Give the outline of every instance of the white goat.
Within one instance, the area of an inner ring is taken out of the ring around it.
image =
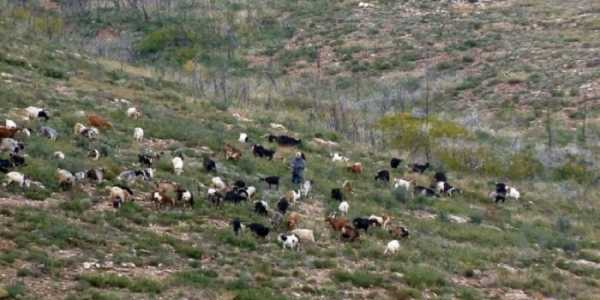
[[[179,156],[177,156],[172,159],[172,164],[174,172],[177,175],[181,175],[183,172],[184,164],[183,159]]]
[[[389,242],[388,243],[385,250],[384,251],[384,255],[392,254],[390,255],[392,255],[399,251],[400,247],[400,242],[397,240],[393,240]]]
[[[343,201],[339,204],[338,209],[342,215],[347,215],[348,213],[349,207],[349,203],[347,201]]]
[[[144,130],[141,128],[138,127],[134,129],[134,139],[138,142],[142,142],[144,137]]]
[[[279,242],[281,242],[283,248],[285,249],[287,248],[291,250],[296,250],[298,247],[299,240],[297,236],[293,234],[290,235],[280,234],[278,238]]]

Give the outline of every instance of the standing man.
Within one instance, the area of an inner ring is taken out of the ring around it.
[[[305,167],[305,161],[304,156],[301,152],[297,152],[296,155],[291,164],[292,172],[292,183],[297,185],[302,183],[303,179],[303,174]]]

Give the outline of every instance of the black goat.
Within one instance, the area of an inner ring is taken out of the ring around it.
[[[13,162],[10,160],[0,159],[0,172],[4,173],[8,173],[9,172],[15,167]]]
[[[341,202],[344,199],[343,194],[340,188],[335,188],[331,190],[331,198],[333,199]]]
[[[286,198],[282,198],[278,201],[277,206],[277,208],[280,213],[285,215],[289,207],[289,203]]]
[[[376,182],[377,181],[381,181],[388,182],[390,181],[390,174],[388,170],[382,170],[378,171],[375,177]]]
[[[431,197],[439,197],[433,189],[427,187],[419,186],[415,186],[414,191],[415,196],[420,195],[420,196]]]
[[[252,146],[252,151],[255,157],[257,156],[262,158],[265,157],[269,159],[270,160],[272,160],[275,153],[275,151],[273,150],[268,149],[259,144],[256,144]]]
[[[203,162],[203,166],[206,172],[216,172],[216,165],[215,161],[208,157],[204,157]]]
[[[246,183],[244,181],[240,180],[236,180],[234,183],[234,185],[237,189],[238,188],[242,189],[246,187]]]
[[[435,183],[440,182],[447,182],[447,177],[445,173],[443,172],[436,172],[434,176],[434,181]]]
[[[275,186],[277,190],[279,187],[279,179],[281,179],[277,176],[267,176],[269,177],[261,178],[260,179],[261,181],[265,181],[268,185],[268,187],[270,190],[272,186]]]
[[[267,216],[268,214],[268,207],[267,207],[265,202],[263,201],[257,201],[255,204],[254,208],[254,212],[260,215]]]
[[[267,227],[261,224],[257,223],[251,223],[246,226],[248,229],[258,236],[262,238],[266,238],[270,231],[271,230]]]
[[[427,161],[427,163],[423,164],[414,163],[412,166],[412,171],[415,172],[422,174],[430,167],[430,165]]]
[[[236,218],[231,221],[231,225],[233,229],[235,235],[238,235],[242,227],[241,221],[237,218]]]
[[[10,156],[10,160],[16,168],[17,167],[22,166],[26,164],[25,157],[23,156],[21,156],[17,154],[11,153]]]
[[[236,203],[236,204],[241,202],[247,200],[247,194],[243,193],[242,193],[238,190],[234,190],[228,191],[225,193],[224,200],[225,201]]]
[[[403,160],[398,158],[392,158],[390,161],[390,167],[394,169],[398,168],[400,164],[401,164]]]
[[[375,220],[371,220],[367,218],[364,218],[358,217],[354,219],[353,218],[353,223],[354,227],[358,230],[362,229],[366,232],[367,232],[369,227],[374,224]]]
[[[147,167],[152,167],[153,164],[155,160],[159,160],[160,159],[160,155],[156,154],[157,155],[153,154],[141,153],[143,154],[138,154],[138,161],[142,166]]]
[[[301,144],[303,142],[299,139],[284,135],[276,136],[271,134],[268,137],[269,142],[276,142],[281,146],[296,146]]]

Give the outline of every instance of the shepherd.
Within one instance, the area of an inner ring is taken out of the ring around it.
[[[303,180],[303,174],[305,167],[305,160],[301,152],[297,152],[296,155],[291,164],[292,172],[292,183],[296,185],[302,184]]]

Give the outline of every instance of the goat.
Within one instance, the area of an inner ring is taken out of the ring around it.
[[[278,240],[282,245],[283,249],[289,248],[291,250],[296,250],[298,246],[299,240],[297,236],[293,234],[289,235],[281,234],[278,236]]]
[[[434,176],[434,182],[438,183],[441,182],[447,182],[447,177],[445,173],[443,172],[436,172]]]
[[[64,190],[66,190],[72,187],[75,182],[75,178],[73,174],[70,172],[66,170],[58,168],[56,172],[57,180],[58,178],[59,186]]]
[[[390,174],[388,170],[382,170],[378,171],[375,177],[375,180],[378,181],[383,181],[387,183],[390,181]]]
[[[182,174],[184,169],[184,164],[183,157],[181,156],[176,156],[171,160],[172,164],[172,165],[175,175],[179,175],[178,176]]]
[[[133,134],[134,140],[140,143],[143,141],[144,135],[144,130],[142,128],[136,127]]]
[[[419,186],[415,186],[414,190],[414,194],[415,196],[434,197],[439,197],[439,195],[432,189],[427,187]]]
[[[397,240],[393,240],[389,242],[388,243],[384,251],[384,255],[392,254],[390,255],[392,255],[399,251],[400,247],[400,242]]]
[[[299,239],[300,241],[305,242],[309,242],[314,243],[316,242],[315,239],[313,230],[307,229],[295,229],[291,231],[291,233],[296,235]]]
[[[348,214],[349,207],[349,203],[347,201],[343,201],[339,204],[338,209],[343,216],[344,214],[344,216]]]
[[[12,161],[11,160],[1,159],[0,160],[0,172],[5,173],[7,173],[15,167]]]
[[[203,166],[206,172],[216,172],[216,165],[215,161],[210,158],[207,155],[203,160]]]
[[[300,194],[301,192],[302,197],[307,198],[309,195],[312,188],[313,182],[312,180],[306,180],[302,185],[300,189]]]
[[[352,223],[357,230],[363,229],[366,233],[367,232],[369,227],[374,223],[374,221],[367,218],[358,217],[354,219],[353,219]]]
[[[217,190],[222,191],[226,189],[227,187],[227,186],[223,180],[219,177],[213,177],[211,180],[212,186],[216,188]]]
[[[93,160],[100,160],[98,159],[102,156],[101,155],[100,151],[96,149],[93,149],[88,152],[88,157],[92,159]]]
[[[268,184],[268,188],[271,189],[272,186],[275,186],[277,190],[279,187],[279,179],[281,179],[277,176],[267,176],[269,177],[261,178],[260,179],[260,180],[265,182]]]
[[[285,126],[281,124],[275,123],[270,123],[270,127],[273,129],[283,130],[287,130]]]
[[[97,182],[100,183],[103,181],[104,177],[104,169],[101,169],[96,168],[88,170],[85,174],[85,177],[89,179]]]
[[[343,194],[340,188],[335,188],[331,190],[331,198],[335,200],[340,201],[340,202],[344,200]]]
[[[287,217],[286,224],[287,230],[292,230],[296,228],[300,221],[300,215],[296,212],[291,212]]]
[[[428,162],[424,164],[414,163],[412,166],[412,171],[418,173],[423,174],[430,166],[429,162]]]
[[[236,180],[233,185],[234,187],[239,188],[244,188],[246,187],[246,183],[242,180]]]
[[[14,121],[7,119],[5,121],[5,128],[10,129],[14,129],[18,128],[17,124]]]
[[[23,143],[17,141],[11,138],[2,138],[0,144],[0,151],[5,152],[3,151],[8,151],[9,153],[14,154],[18,153],[24,150],[25,147]]]
[[[12,128],[4,127],[0,126],[0,139],[7,138],[14,138],[16,134],[19,130],[18,128]]]
[[[352,194],[353,190],[353,188],[351,182],[347,180],[345,180],[342,185],[342,187],[346,193],[351,194]]]
[[[224,153],[227,160],[239,160],[241,157],[242,156],[242,152],[231,145],[225,144],[223,148]]]
[[[408,191],[411,189],[411,185],[412,185],[411,181],[399,178],[395,178],[394,181],[394,187],[395,189],[402,188]]]
[[[126,202],[129,197],[133,195],[133,191],[129,188],[125,186],[118,185],[116,186],[108,187],[110,194],[110,199],[113,203],[113,207],[117,208],[121,206],[124,202]]]
[[[255,202],[254,211],[256,213],[260,215],[267,216],[268,214],[268,204],[266,201],[262,200],[260,201]]]
[[[280,213],[284,215],[286,214],[287,210],[289,207],[289,202],[285,199],[287,198],[282,198],[278,201],[277,206],[277,208]]]
[[[404,160],[397,158],[392,158],[390,161],[390,167],[393,169],[397,169],[402,162]]]
[[[264,157],[269,158],[267,159],[272,160],[275,153],[275,152],[276,151],[265,148],[261,145],[260,144],[256,144],[252,146],[252,151],[254,156],[263,158]]]
[[[240,133],[240,135],[238,141],[241,143],[247,143],[249,140],[249,138],[247,134],[245,133]]]
[[[242,190],[243,191],[237,190],[230,190],[225,193],[224,197],[224,201],[226,201],[236,203],[241,203],[239,202],[244,201],[248,200],[248,198],[246,192]]]
[[[49,115],[46,110],[37,107],[31,106],[24,108],[28,118],[33,119],[42,119],[46,121],[50,120],[49,119]]]
[[[140,111],[135,107],[132,107],[128,108],[126,113],[128,118],[134,119],[138,119],[142,117],[142,115]]]
[[[57,151],[53,153],[53,157],[58,160],[63,160],[65,159],[65,155],[64,153],[60,151]]]
[[[207,193],[208,195],[208,200],[214,205],[218,206],[222,203],[224,196],[214,188],[209,188]]]
[[[152,167],[153,164],[155,160],[159,160],[160,158],[160,154],[146,153],[142,153],[138,154],[138,161],[142,166],[147,167]]]
[[[371,222],[371,223],[379,227],[381,227],[385,230],[386,228],[387,230],[388,224],[391,219],[388,215],[383,215],[382,217],[380,216],[372,215],[368,218]]]
[[[363,165],[359,162],[353,164],[352,165],[347,167],[348,171],[355,174],[362,174],[363,170]]]
[[[189,190],[181,188],[177,188],[176,193],[177,197],[177,201],[181,203],[185,206],[186,204],[190,206],[189,207],[193,209],[194,207],[195,202],[193,194]]]
[[[164,206],[167,205],[171,205],[169,206],[174,207],[176,203],[175,204],[175,200],[164,193],[157,191],[156,191],[152,193],[152,199],[155,204],[157,209],[159,209]]]
[[[294,203],[296,203],[299,199],[300,201],[301,196],[301,192],[299,191],[290,190],[286,195],[286,198],[289,202]]]
[[[397,228],[396,226],[389,229],[388,230],[389,234],[393,237],[397,239],[401,239],[406,238],[409,236],[409,232],[408,229],[402,226],[398,226]]]
[[[348,225],[350,223],[349,222],[346,218],[340,217],[341,218],[336,218],[335,215],[331,215],[331,216],[326,217],[325,221],[331,226],[334,231],[338,231],[342,230],[343,227]]]
[[[95,114],[91,114],[87,116],[87,118],[88,124],[93,127],[95,127],[101,129],[108,129],[112,128],[112,124],[104,119],[104,118],[98,115]]]
[[[341,156],[340,154],[336,152],[337,153],[333,153],[332,158],[332,162],[348,162],[349,160],[350,159],[344,156]]]
[[[50,127],[44,126],[40,128],[40,132],[41,136],[45,137],[51,140],[51,141],[55,141],[56,140],[58,136],[58,132],[54,129]]]
[[[31,183],[31,180],[27,179],[29,178],[23,174],[18,172],[13,171],[6,174],[7,181],[4,185],[9,185],[14,183],[18,184],[21,188],[29,188]]]
[[[243,226],[238,218],[236,218],[231,221],[231,225],[233,229],[235,235],[238,235],[241,230],[243,227]]]
[[[341,238],[344,242],[345,241],[353,242],[358,239],[360,235],[358,230],[357,230],[351,226],[347,225],[346,225],[341,228]]]
[[[277,136],[270,134],[268,137],[269,142],[274,143],[272,142],[277,142],[278,145],[283,146],[297,146],[301,144],[303,142],[299,139],[297,139],[289,136],[283,135]]]
[[[249,229],[251,231],[257,236],[262,238],[266,238],[270,231],[271,230],[267,227],[261,224],[257,223],[252,223],[245,226],[245,227]]]
[[[19,167],[25,165],[26,163],[25,157],[14,153],[10,153],[9,158],[9,159],[14,167]]]

